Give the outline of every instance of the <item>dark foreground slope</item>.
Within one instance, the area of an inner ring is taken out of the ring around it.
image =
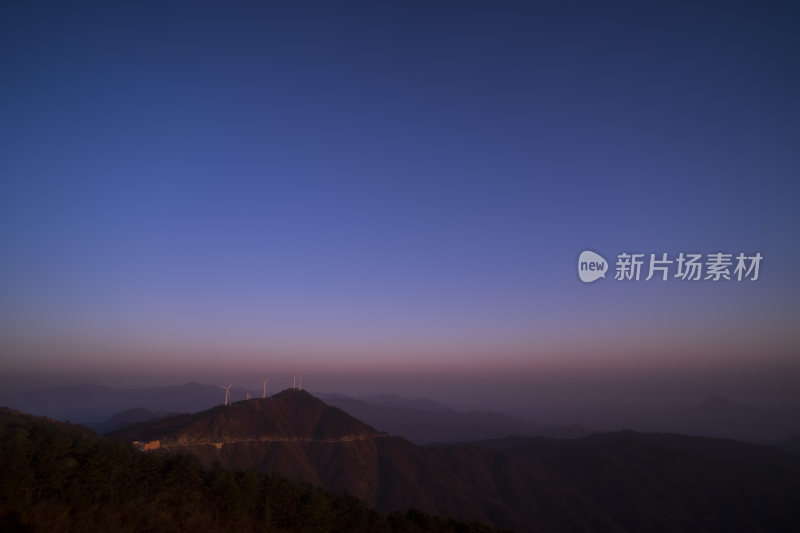
[[[595,435],[581,439],[559,440],[518,437],[493,440],[457,447],[443,446],[430,449],[452,470],[473,483],[487,485],[487,490],[506,491],[505,497],[530,502],[536,501],[527,493],[525,479],[534,468],[553,470],[626,531],[670,532],[689,531],[800,531],[800,457],[772,447],[753,445],[737,441],[670,434],[646,434],[629,431]],[[487,475],[483,465],[487,451],[499,452],[512,458],[513,467]],[[515,487],[510,494],[507,487]]]
[[[341,492],[348,491],[384,513],[414,507],[429,513],[472,520],[521,531],[730,531],[743,524],[751,531],[800,531],[800,457],[772,448],[719,439],[627,432],[593,436],[577,440],[511,439],[423,448],[397,437],[386,436],[304,392],[289,389],[266,400],[250,400],[192,415],[133,426],[115,435],[126,440],[161,439],[166,448],[188,451],[208,465],[219,463],[232,468],[253,467]]]
[[[394,514],[388,517],[370,509],[353,497],[333,495],[320,489],[254,471],[236,472],[218,468],[205,470],[196,459],[184,454],[156,454],[140,452],[122,443],[105,440],[79,426],[57,423],[6,409],[0,409],[0,531],[175,532],[233,532],[252,531],[289,532],[490,532],[485,526],[448,521],[413,511]]]

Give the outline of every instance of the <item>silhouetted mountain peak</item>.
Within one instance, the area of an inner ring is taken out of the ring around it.
[[[309,393],[298,389],[287,389],[266,399],[251,399],[218,406],[208,410],[190,415],[179,415],[144,424],[137,424],[114,433],[115,437],[130,440],[151,440],[156,439],[184,444],[193,443],[248,441],[271,441],[294,440],[333,441],[357,437],[382,435],[378,431],[334,407],[329,406]]]
[[[270,400],[284,402],[307,402],[325,405],[323,401],[310,394],[310,393],[301,389],[293,388],[287,388],[269,397]]]

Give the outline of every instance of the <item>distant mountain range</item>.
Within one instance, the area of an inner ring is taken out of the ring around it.
[[[191,382],[183,385],[129,389],[117,389],[93,385],[79,385],[46,389],[17,394],[5,399],[6,405],[21,411],[65,421],[77,421],[102,434],[136,422],[143,422],[159,418],[171,413],[194,413],[223,403],[224,393],[216,386]],[[590,431],[578,426],[560,427],[547,427],[501,413],[472,411],[468,413],[460,412],[426,398],[409,399],[397,395],[385,394],[356,399],[338,394],[321,394],[325,401],[380,430],[393,435],[401,436],[418,444],[486,439],[512,435],[529,436],[536,435],[568,438],[589,435]],[[248,392],[256,396],[255,392],[242,388],[232,390],[232,400],[243,399]]]
[[[3,403],[12,408],[25,412],[64,421],[96,423],[101,422],[123,411],[137,408],[146,409],[153,412],[194,412],[207,409],[224,401],[224,392],[215,386],[191,382],[183,385],[126,389],[121,389],[85,384],[45,389],[20,393],[4,398]],[[244,398],[243,394],[236,399]]]
[[[626,431],[568,440],[520,437],[424,447],[379,431],[303,391],[289,389],[270,398],[238,402],[191,415],[182,415],[134,425],[109,435],[121,441],[160,440],[162,450],[190,452],[207,465],[218,464],[231,468],[254,468],[317,484],[333,491],[353,494],[380,510],[391,511],[412,507],[440,515],[472,520],[519,531],[725,531],[800,531],[800,457],[778,449],[726,440],[665,434],[644,434]]]
[[[637,408],[635,415],[611,411],[575,413],[564,417],[562,422],[542,424],[500,413],[479,411],[461,412],[426,398],[411,399],[391,394],[374,395],[358,399],[337,394],[319,394],[320,398],[383,432],[403,437],[417,444],[442,443],[479,440],[512,436],[543,436],[557,438],[578,438],[603,430],[632,429],[649,432],[667,432],[734,439],[761,444],[783,443],[800,433],[800,410],[765,408],[740,404],[721,398],[712,398],[696,404],[675,405],[658,408]],[[0,404],[22,411],[59,420],[79,422],[101,433],[113,430],[127,423],[143,421],[170,413],[191,413],[201,411],[223,403],[225,394],[218,386],[191,382],[183,385],[126,389],[120,389],[91,385],[78,385],[38,390],[0,397]],[[235,386],[231,393],[231,401],[243,400],[248,393],[258,398],[261,392]],[[132,409],[149,411],[152,415],[139,411],[120,415]]]
[[[137,423],[155,421],[170,416],[174,416],[180,413],[157,412],[156,413],[144,408],[133,408],[121,412],[114,415],[105,421],[96,423],[86,423],[85,425],[99,434],[105,434],[131,425]]]
[[[417,444],[441,443],[467,441],[503,437],[512,435],[523,436],[547,436],[557,438],[575,438],[591,434],[591,431],[576,425],[561,427],[548,427],[501,413],[480,411],[460,412],[425,398],[409,399],[394,395],[371,396],[360,400],[336,394],[324,394],[319,397],[330,405],[334,406],[386,433],[401,436]]]
[[[800,433],[800,408],[772,408],[754,406],[738,403],[721,397],[710,397],[701,402],[643,408],[631,407],[629,414],[608,410],[604,412],[584,413],[574,413],[570,419],[584,423],[591,423],[593,427],[622,429],[627,428],[643,431],[671,432],[684,434],[736,439],[763,444],[774,444]]]

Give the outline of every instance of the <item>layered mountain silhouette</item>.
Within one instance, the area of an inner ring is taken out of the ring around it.
[[[207,465],[220,464],[232,468],[256,468],[356,496],[383,512],[413,507],[438,515],[474,520],[521,531],[729,531],[743,524],[748,530],[783,531],[800,529],[800,457],[777,449],[724,440],[675,435],[620,432],[570,440],[538,438],[514,438],[422,448],[400,437],[388,436],[303,391],[289,389],[270,398],[238,402],[191,415],[183,415],[131,426],[110,435],[124,441],[160,440],[162,449],[188,451]]]
[[[489,526],[443,519],[414,510],[383,515],[350,495],[338,495],[275,475],[249,471],[233,471],[220,468],[203,468],[197,459],[185,454],[143,453],[130,446],[102,438],[80,425],[58,422],[0,407],[0,532],[92,531],[137,532],[145,531],[238,533],[244,531],[268,531],[272,533],[493,533]]]
[[[149,410],[155,413],[162,412],[194,412],[207,409],[221,402],[221,391],[216,386],[191,382],[181,385],[121,389],[88,384],[75,385],[22,392],[3,398],[2,403],[20,411],[64,421],[73,421],[97,424],[123,411],[136,408]],[[243,398],[244,394],[234,391],[234,398]]]
[[[329,394],[320,396],[328,404],[336,407],[386,433],[401,436],[417,444],[457,442],[504,437],[510,435],[533,436],[544,436],[556,438],[575,438],[590,435],[590,431],[577,425],[558,427],[546,426],[497,412],[483,411],[461,412],[425,398],[408,399],[395,395],[386,394],[357,399],[337,394]]]
[[[761,407],[743,404],[719,397],[710,397],[700,402],[671,405],[664,405],[659,407],[633,406],[618,411],[608,410],[602,413],[586,414],[572,413],[568,419],[599,427],[620,429],[631,428],[641,431],[668,432],[722,438],[731,438],[761,444],[775,444],[800,432],[800,407]]]
[[[175,413],[153,412],[144,408],[135,408],[122,411],[102,422],[94,423],[86,423],[85,425],[99,434],[105,434],[131,425],[135,423],[148,422],[179,414]]]
[[[462,412],[426,398],[411,399],[391,394],[383,394],[357,399],[337,394],[324,394],[320,398],[381,431],[400,436],[419,444],[481,440],[512,435],[563,438],[578,438],[601,430],[606,431],[629,429],[647,432],[665,432],[742,440],[759,444],[778,444],[800,433],[800,412],[797,406],[773,407],[769,408],[745,405],[721,398],[710,398],[704,401],[654,407],[645,405],[595,411],[577,412],[539,413],[535,419],[548,422],[538,423],[501,413],[476,411]],[[157,417],[164,413],[198,412],[223,403],[224,394],[217,386],[191,382],[181,385],[121,389],[91,385],[76,385],[0,395],[0,404],[25,412],[64,421],[79,422],[102,433],[120,427],[108,419],[130,409],[147,409]],[[262,392],[234,386],[231,392],[231,401],[243,400],[248,393],[259,398]]]

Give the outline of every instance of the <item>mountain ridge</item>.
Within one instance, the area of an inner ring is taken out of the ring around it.
[[[266,530],[275,533],[315,533],[335,531],[353,533],[491,533],[491,529],[483,524],[458,522],[410,510],[383,516],[350,495],[338,495],[275,475],[246,471],[233,471],[220,468],[203,468],[196,458],[180,453],[157,454],[140,452],[129,446],[100,437],[83,427],[3,408],[0,412],[0,469],[3,473],[0,489],[0,531],[110,531],[233,532]]]
[[[329,404],[340,408],[349,414],[389,434],[403,437],[419,445],[426,445],[436,443],[453,443],[502,437],[510,435],[543,436],[558,438],[573,438],[589,435],[590,431],[577,425],[561,426],[546,426],[499,412],[473,410],[468,412],[459,411],[425,398],[407,399],[396,395],[386,394],[358,399],[339,394],[325,394],[320,397]]]
[[[253,440],[288,440],[332,441],[361,436],[378,436],[382,433],[350,416],[340,409],[328,406],[307,392],[296,389],[288,389],[264,399],[251,399],[218,406],[195,414],[184,414],[129,426],[109,434],[110,438],[122,439],[134,435],[150,440],[158,438],[168,444],[182,445]]]
[[[673,532],[689,530],[729,531],[739,523],[767,531],[782,531],[800,524],[800,457],[776,449],[723,439],[625,431],[566,440],[526,437],[420,447],[400,437],[385,435],[305,392],[288,390],[265,400],[245,401],[155,423],[168,449],[187,451],[207,465],[219,464],[233,469],[255,468],[353,495],[384,513],[412,507],[429,513],[523,531],[617,531],[638,530]],[[111,435],[128,440],[145,434],[147,423]],[[256,415],[275,419],[268,423],[249,423]],[[357,427],[364,438],[346,439]],[[297,424],[286,429],[287,421]],[[298,424],[297,417],[309,419]]]

